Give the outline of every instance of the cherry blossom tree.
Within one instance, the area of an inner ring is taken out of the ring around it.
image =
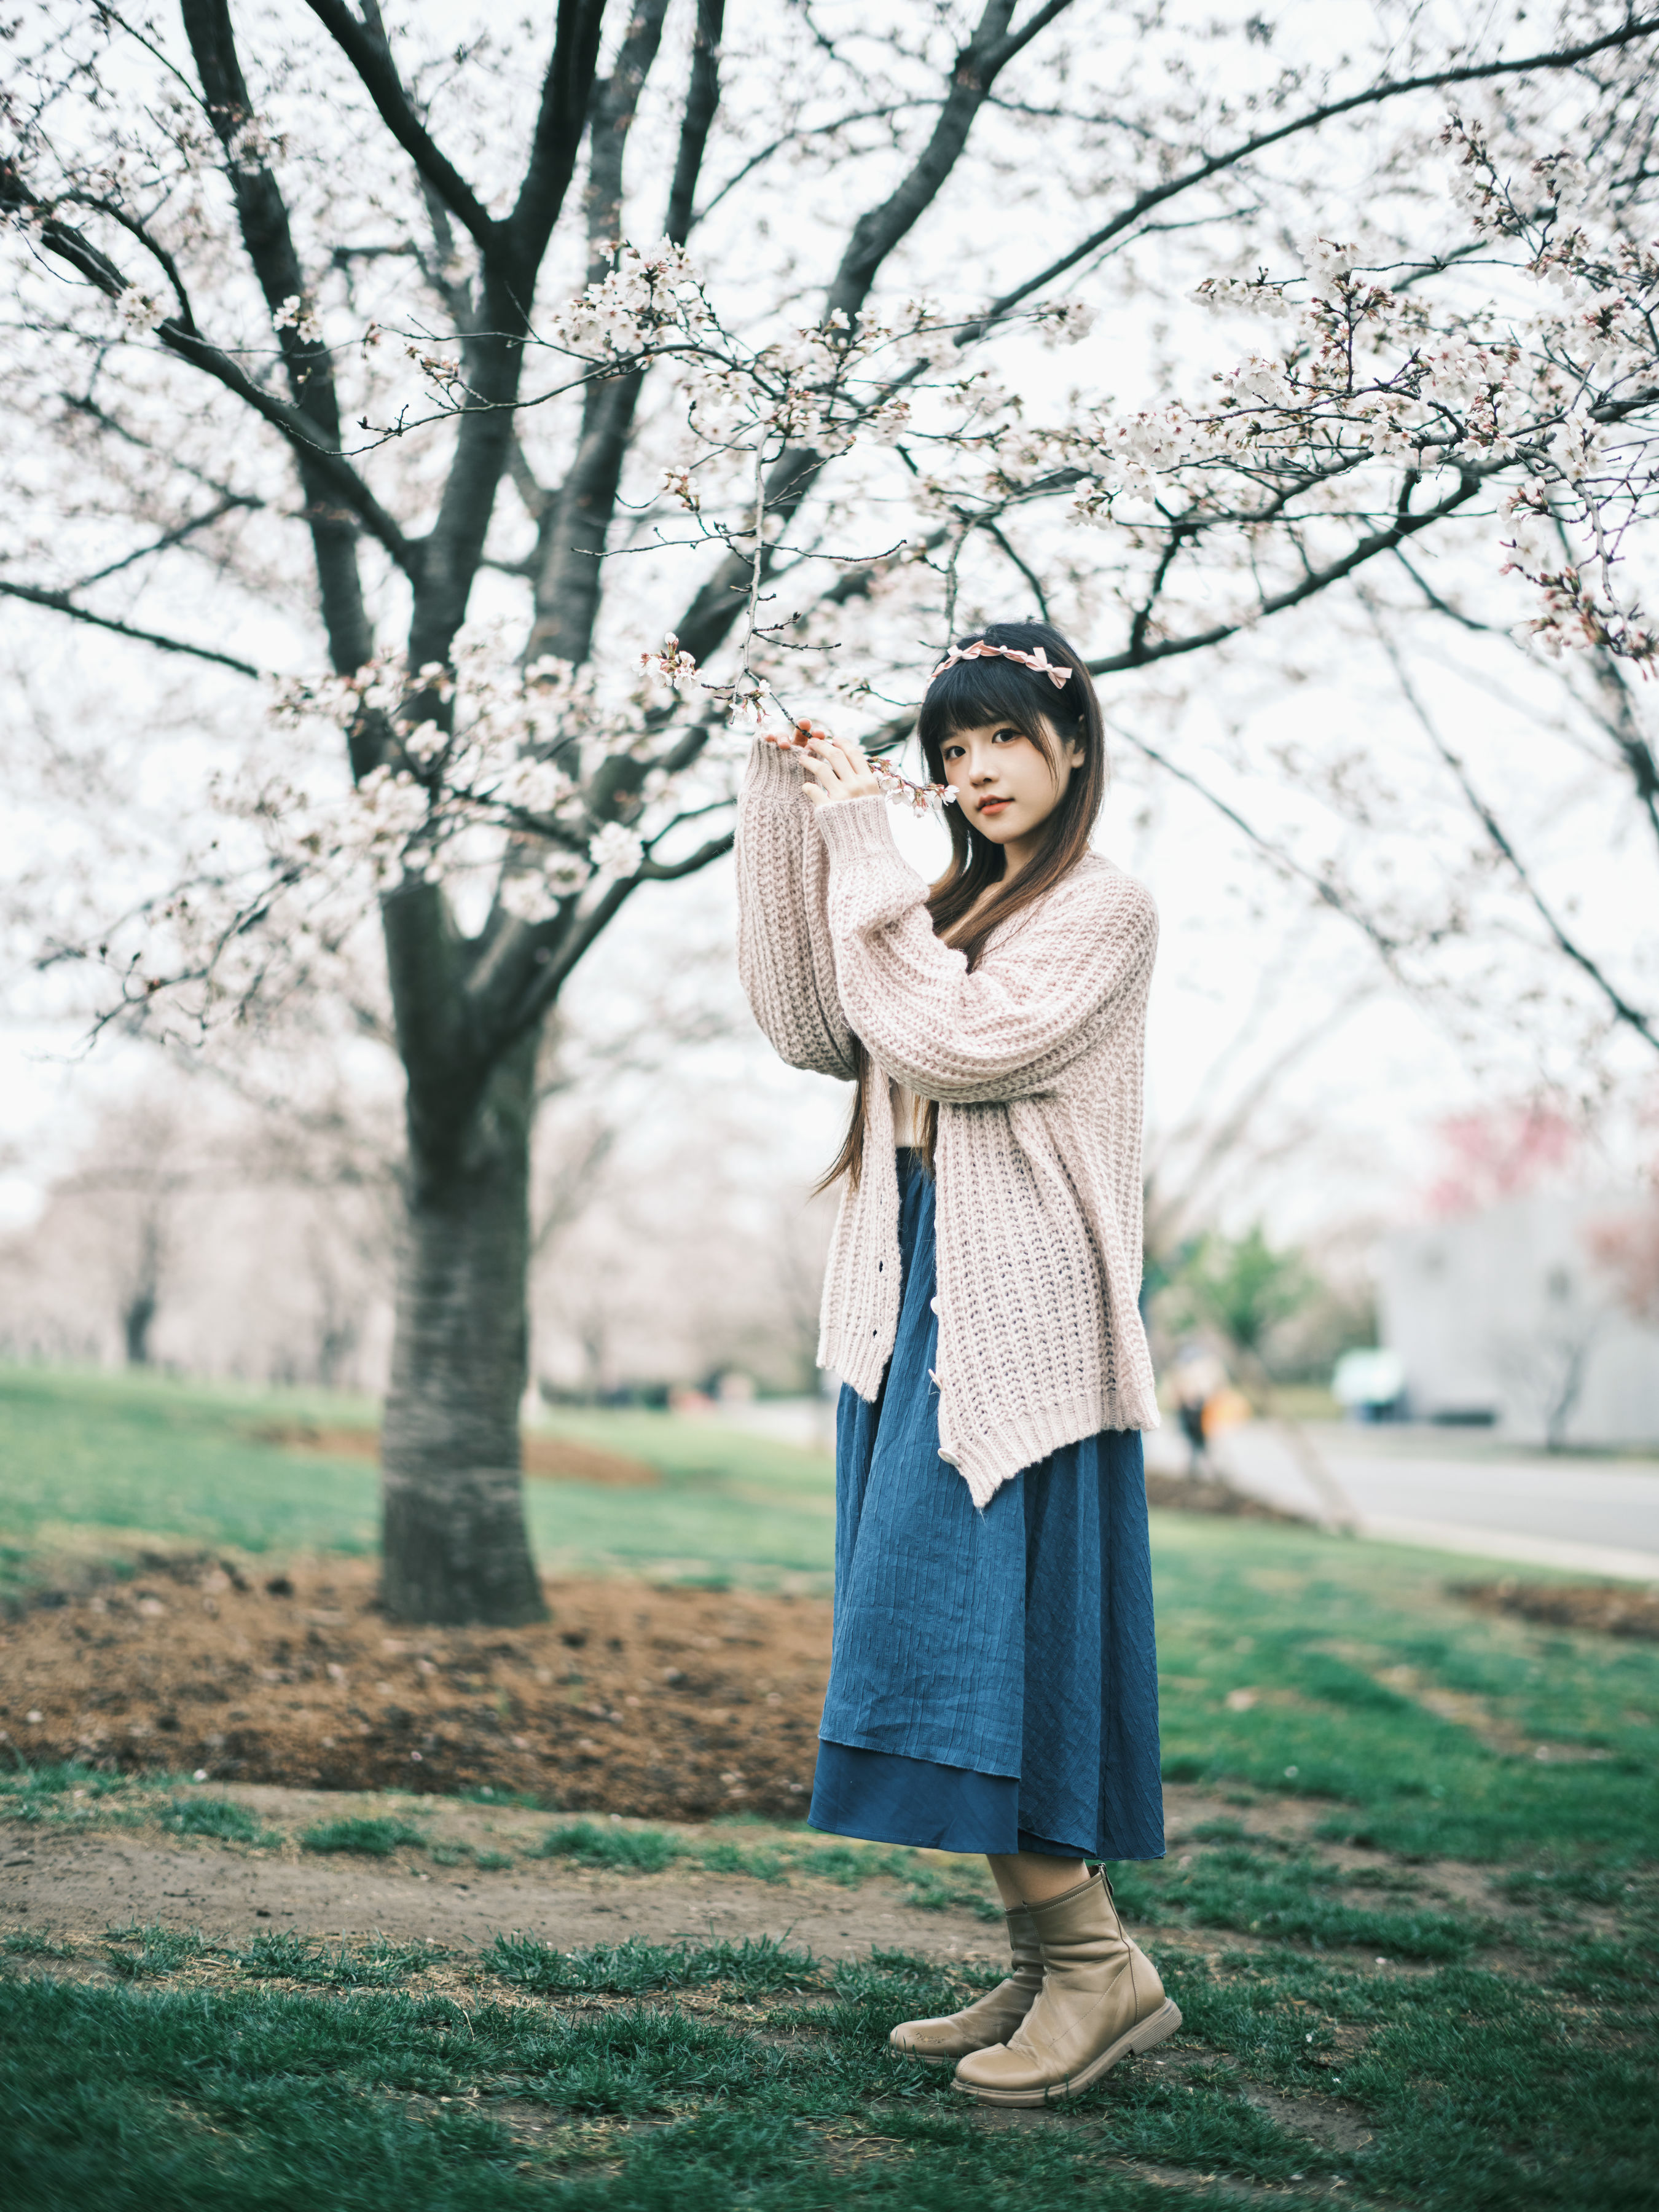
[[[179,883],[58,948],[101,975],[124,1018],[207,1024],[290,988],[376,912],[407,1090],[407,1222],[385,1438],[385,1601],[402,1618],[515,1620],[540,1608],[519,1494],[530,1128],[538,1035],[567,979],[629,899],[726,852],[737,759],[752,731],[832,714],[892,755],[910,731],[919,674],[961,626],[1017,599],[1064,618],[1111,685],[1201,666],[1453,541],[1507,599],[1498,624],[1539,651],[1591,656],[1615,686],[1659,652],[1638,549],[1655,500],[1658,263],[1645,230],[1658,15],[1602,1],[1474,40],[1462,9],[1376,7],[1362,52],[1286,57],[1261,15],[1202,26],[1085,0],[996,0],[877,26],[860,10],[787,4],[728,27],[720,0],[558,0],[549,52],[417,11],[394,37],[374,0],[289,0],[259,15],[205,0],[136,17],[63,2],[15,39],[0,182],[15,271],[9,410],[26,489],[0,591],[59,619],[257,680],[232,611],[283,605],[315,629],[219,793],[216,834]],[[1401,969],[1435,927],[1266,837],[1214,790],[1244,831]],[[1121,370],[1124,310],[1152,333],[1141,399],[1115,402],[1094,363]],[[1185,382],[1156,334],[1168,315],[1200,325],[1211,367]],[[1650,1017],[1586,953],[1614,1019],[1653,1044]],[[1120,714],[1125,740],[1178,777],[1183,765]],[[1622,772],[1651,778],[1652,750],[1632,722]],[[937,799],[892,770],[896,797]]]
[[[1650,1198],[1642,1206],[1592,1225],[1585,1238],[1593,1258],[1614,1285],[1622,1306],[1635,1320],[1652,1323],[1659,1322],[1659,1201]]]
[[[1425,1193],[1427,1207],[1435,1217],[1449,1218],[1478,1212],[1536,1191],[1576,1164],[1581,1133],[1566,1116],[1534,1101],[1449,1116],[1437,1129],[1442,1164]]]

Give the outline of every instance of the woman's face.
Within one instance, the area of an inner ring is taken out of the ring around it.
[[[988,839],[1005,848],[1010,866],[1023,866],[1035,850],[1038,834],[1060,802],[1084,755],[1081,741],[1061,742],[1045,721],[1053,751],[1052,762],[1030,738],[1010,724],[994,722],[947,736],[941,747],[944,771],[969,823]]]

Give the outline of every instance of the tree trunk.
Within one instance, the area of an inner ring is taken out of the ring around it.
[[[523,1514],[519,1411],[526,1379],[529,1152],[537,1039],[532,1035],[498,1066],[462,1129],[435,1148],[412,1121],[405,1232],[399,1265],[392,1375],[383,1426],[383,1602],[392,1618],[434,1624],[516,1624],[545,1615]]]
[[[126,1363],[129,1367],[143,1367],[149,1364],[149,1335],[157,1308],[157,1299],[153,1291],[146,1289],[134,1294],[125,1305],[121,1316]]]
[[[127,1366],[142,1369],[150,1364],[149,1334],[159,1305],[162,1249],[161,1232],[154,1213],[146,1212],[138,1223],[136,1258],[120,1314]]]

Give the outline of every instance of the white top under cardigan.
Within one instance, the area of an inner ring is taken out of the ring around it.
[[[811,805],[796,759],[757,740],[738,801],[739,974],[762,1030],[790,1065],[850,1079],[856,1036],[880,1074],[939,1104],[936,1163],[940,1449],[981,1506],[1012,1475],[1096,1431],[1158,1426],[1153,1373],[1137,1304],[1141,1274],[1143,1067],[1146,1010],[1158,936],[1156,907],[1144,885],[1091,854],[1046,896],[994,930],[976,966],[935,935],[926,909],[927,887],[896,850],[883,798]],[[859,1187],[844,1188],[827,1269],[818,1358],[866,1400],[874,1399],[895,1342],[901,1298],[897,1187],[890,1080],[868,1085],[869,1122]]]

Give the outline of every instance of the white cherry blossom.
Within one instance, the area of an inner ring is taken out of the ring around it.
[[[619,823],[607,823],[590,840],[588,851],[594,870],[600,876],[611,878],[630,877],[637,872],[643,856],[643,842],[638,832]]]

